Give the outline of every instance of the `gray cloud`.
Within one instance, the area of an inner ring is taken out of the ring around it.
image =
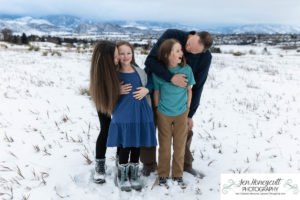
[[[181,23],[197,24],[246,23],[266,23],[289,24],[295,24],[300,25],[300,1],[298,0],[237,0],[147,0],[50,0],[4,0],[0,0],[0,13],[11,14],[23,14],[37,16],[53,14],[67,14],[90,18],[94,18],[106,20],[144,20],[182,22]]]

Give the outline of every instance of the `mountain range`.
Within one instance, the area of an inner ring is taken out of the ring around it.
[[[244,25],[238,24],[233,25],[229,24],[213,25],[209,24],[197,25],[188,25],[171,22],[139,21],[127,21],[123,20],[115,21],[106,21],[86,19],[74,16],[66,15],[53,15],[38,17],[10,15],[0,15],[0,30],[7,28],[12,30],[14,34],[23,34],[21,33],[40,35],[69,35],[80,34],[86,35],[109,34],[159,34],[169,28],[173,28],[185,30],[205,30],[217,34],[231,34],[254,33],[274,34],[277,33],[285,34],[289,33],[298,34],[300,33],[300,27],[290,26],[292,25],[268,24],[248,24]]]

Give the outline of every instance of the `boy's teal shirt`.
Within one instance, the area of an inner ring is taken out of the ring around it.
[[[168,82],[160,78],[153,73],[152,75],[153,81],[154,90],[158,90],[160,91],[159,95],[159,99],[158,110],[163,114],[169,116],[177,116],[185,112],[187,108],[187,98],[188,100],[187,91],[187,87],[183,88],[176,86],[170,82]],[[188,86],[196,84],[195,83],[193,72],[190,66],[188,65],[182,67],[178,65],[174,68],[168,68],[168,70],[174,74],[185,74],[187,79],[188,79]]]

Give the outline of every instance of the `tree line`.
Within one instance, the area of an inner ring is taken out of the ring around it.
[[[0,40],[2,39],[2,40],[10,43],[22,45],[23,44],[29,44],[29,42],[49,42],[54,43],[60,45],[63,43],[67,43],[71,44],[78,43],[85,44],[89,43],[93,43],[94,41],[86,39],[68,38],[63,38],[55,36],[44,36],[30,35],[28,36],[24,33],[21,34],[23,35],[14,35],[12,31],[12,30],[6,28],[1,30],[2,37]]]
[[[56,36],[43,36],[31,35],[27,36],[24,32],[22,35],[14,35],[12,30],[5,28],[6,29],[2,29],[0,36],[2,33],[2,38],[0,37],[0,41],[1,40],[11,43],[20,45],[25,44],[25,45],[30,43],[28,42],[49,42],[54,43],[60,45],[62,45],[62,43],[66,44],[70,44],[72,46],[75,44],[92,45],[97,42],[97,40],[89,39],[68,38],[64,38]],[[153,44],[149,40],[147,44],[143,44],[133,43],[134,48],[138,47],[142,47],[143,49],[147,50],[151,49]]]

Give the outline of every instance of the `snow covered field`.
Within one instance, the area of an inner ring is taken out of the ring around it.
[[[300,173],[300,53],[295,50],[285,51],[272,47],[268,47],[268,53],[263,52],[264,47],[239,46],[219,46],[224,54],[213,54],[213,61],[198,110],[194,117],[194,135],[191,148],[194,153],[194,166],[207,176],[203,179],[197,179],[185,172],[183,176],[189,186],[184,190],[172,184],[169,190],[159,187],[151,188],[156,177],[153,173],[149,178],[143,178],[146,187],[140,192],[133,191],[129,193],[118,191],[113,182],[113,174],[115,170],[115,148],[108,148],[107,155],[108,175],[106,185],[96,185],[91,180],[91,173],[94,167],[95,144],[100,128],[96,111],[85,91],[88,87],[91,49],[79,49],[60,47],[47,43],[36,43],[40,48],[36,51],[29,51],[27,46],[16,46],[0,42],[0,188],[0,199],[30,199],[34,200],[45,199],[83,199],[87,200],[102,199],[158,199],[169,200],[196,199],[215,200],[219,198],[220,173]],[[138,53],[136,57],[137,62],[142,68],[146,56]],[[239,51],[247,54],[240,56],[235,56],[231,54]]]

